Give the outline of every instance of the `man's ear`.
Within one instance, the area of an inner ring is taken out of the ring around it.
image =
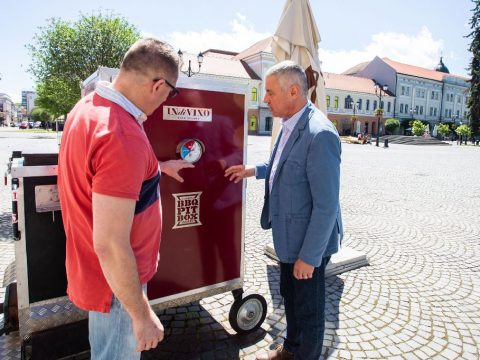
[[[291,85],[289,91],[290,96],[294,98],[298,97],[299,91],[300,90],[298,86],[299,85],[293,84],[295,85]]]
[[[154,93],[158,91],[161,86],[162,86],[164,81],[163,79],[159,79],[158,81],[154,82],[152,80],[151,92]]]

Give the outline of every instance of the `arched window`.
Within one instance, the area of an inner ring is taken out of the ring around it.
[[[339,100],[338,96],[335,96],[334,99],[334,108],[337,109],[338,109],[338,104]]]
[[[373,105],[373,109],[372,109],[374,112],[377,108],[377,100],[374,100]]]
[[[358,99],[357,104],[357,109],[360,110],[362,109],[362,99]]]
[[[257,100],[257,88],[255,87],[253,87],[251,91],[251,101],[252,101],[256,102]]]
[[[330,96],[328,95],[326,95],[326,105],[328,109],[330,106]]]
[[[345,98],[345,102],[344,107],[346,109],[352,109],[352,103],[353,101],[351,96],[349,95]]]

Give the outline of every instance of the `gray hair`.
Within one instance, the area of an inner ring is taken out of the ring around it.
[[[153,37],[147,37],[139,40],[134,43],[127,52],[124,57],[120,68],[126,71],[132,71],[149,76],[156,76],[160,75],[164,76],[171,75],[177,79],[179,70],[181,63],[179,58],[172,47],[167,43]]]
[[[268,69],[266,73],[266,77],[273,76],[277,77],[279,81],[281,87],[283,91],[286,91],[288,87],[295,84],[299,86],[304,97],[308,97],[308,85],[307,78],[305,72],[302,67],[290,60],[286,60],[279,63],[275,65]]]

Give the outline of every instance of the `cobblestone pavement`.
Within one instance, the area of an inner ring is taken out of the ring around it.
[[[371,265],[344,274],[327,278],[326,333],[324,343],[324,359],[480,359],[480,148],[459,146],[431,147],[392,145],[387,149],[372,146],[343,144],[341,200],[345,227],[344,245],[367,253]],[[264,187],[261,181],[249,180],[247,188],[245,291],[264,295],[268,303],[267,317],[261,329],[247,336],[236,335],[229,325],[228,314],[234,297],[228,292],[184,306],[165,310],[159,315],[166,329],[166,340],[156,349],[143,354],[142,359],[254,359],[256,354],[285,335],[285,319],[278,285],[279,271],[277,264],[263,254],[263,247],[271,238],[270,232],[261,230],[259,220]],[[7,187],[0,190],[0,278],[13,253],[10,237],[10,199]],[[248,137],[248,162],[253,164],[268,157],[269,137]],[[6,339],[4,335],[0,340],[0,358],[19,358],[18,352],[1,353],[5,343],[19,341],[14,336]],[[0,138],[0,163],[7,159],[7,152]]]

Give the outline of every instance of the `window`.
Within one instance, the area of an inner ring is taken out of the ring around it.
[[[401,89],[401,95],[405,95],[405,86],[402,86]]]
[[[265,131],[270,131],[272,130],[273,118],[271,117],[266,117],[265,120]]]
[[[433,100],[435,96],[435,92],[433,91],[431,91],[431,99]]]
[[[425,98],[425,90],[423,89],[416,89],[416,97],[419,98]]]
[[[418,114],[423,115],[423,106],[420,106],[420,113]]]
[[[339,100],[338,96],[335,96],[334,101],[334,108],[337,109],[338,109],[338,104]]]
[[[251,91],[251,101],[256,102],[257,102],[257,88],[255,87],[253,87]]]
[[[387,112],[390,112],[391,110],[391,104],[389,101],[387,104]]]
[[[405,113],[408,114],[408,104],[405,104]]]
[[[326,105],[328,109],[330,106],[330,96],[328,95],[326,95]]]
[[[384,109],[384,101],[381,101],[380,104],[380,108],[383,109]]]
[[[362,108],[362,99],[359,99],[357,102],[357,106],[358,110],[361,110]]]
[[[459,94],[457,101],[459,104],[463,101],[460,100],[462,100],[461,96]]]
[[[404,105],[402,104],[400,104],[400,108],[399,112],[402,113],[403,113],[404,107]]]
[[[370,101],[368,98],[366,101],[366,111],[369,111],[370,107]]]
[[[457,118],[460,116],[460,112],[458,109],[456,112]]]
[[[345,99],[344,108],[347,109],[352,109],[352,103],[353,101],[351,96],[349,94]]]
[[[404,95],[409,96],[409,91],[410,87],[406,87],[406,94]]]
[[[433,116],[433,107],[430,107],[429,116]]]
[[[374,100],[373,105],[373,109],[371,110],[376,110],[377,108],[377,102],[378,101]]]
[[[434,108],[434,116],[437,116],[437,108]]]
[[[445,117],[448,117],[448,111],[449,110],[445,109]]]

